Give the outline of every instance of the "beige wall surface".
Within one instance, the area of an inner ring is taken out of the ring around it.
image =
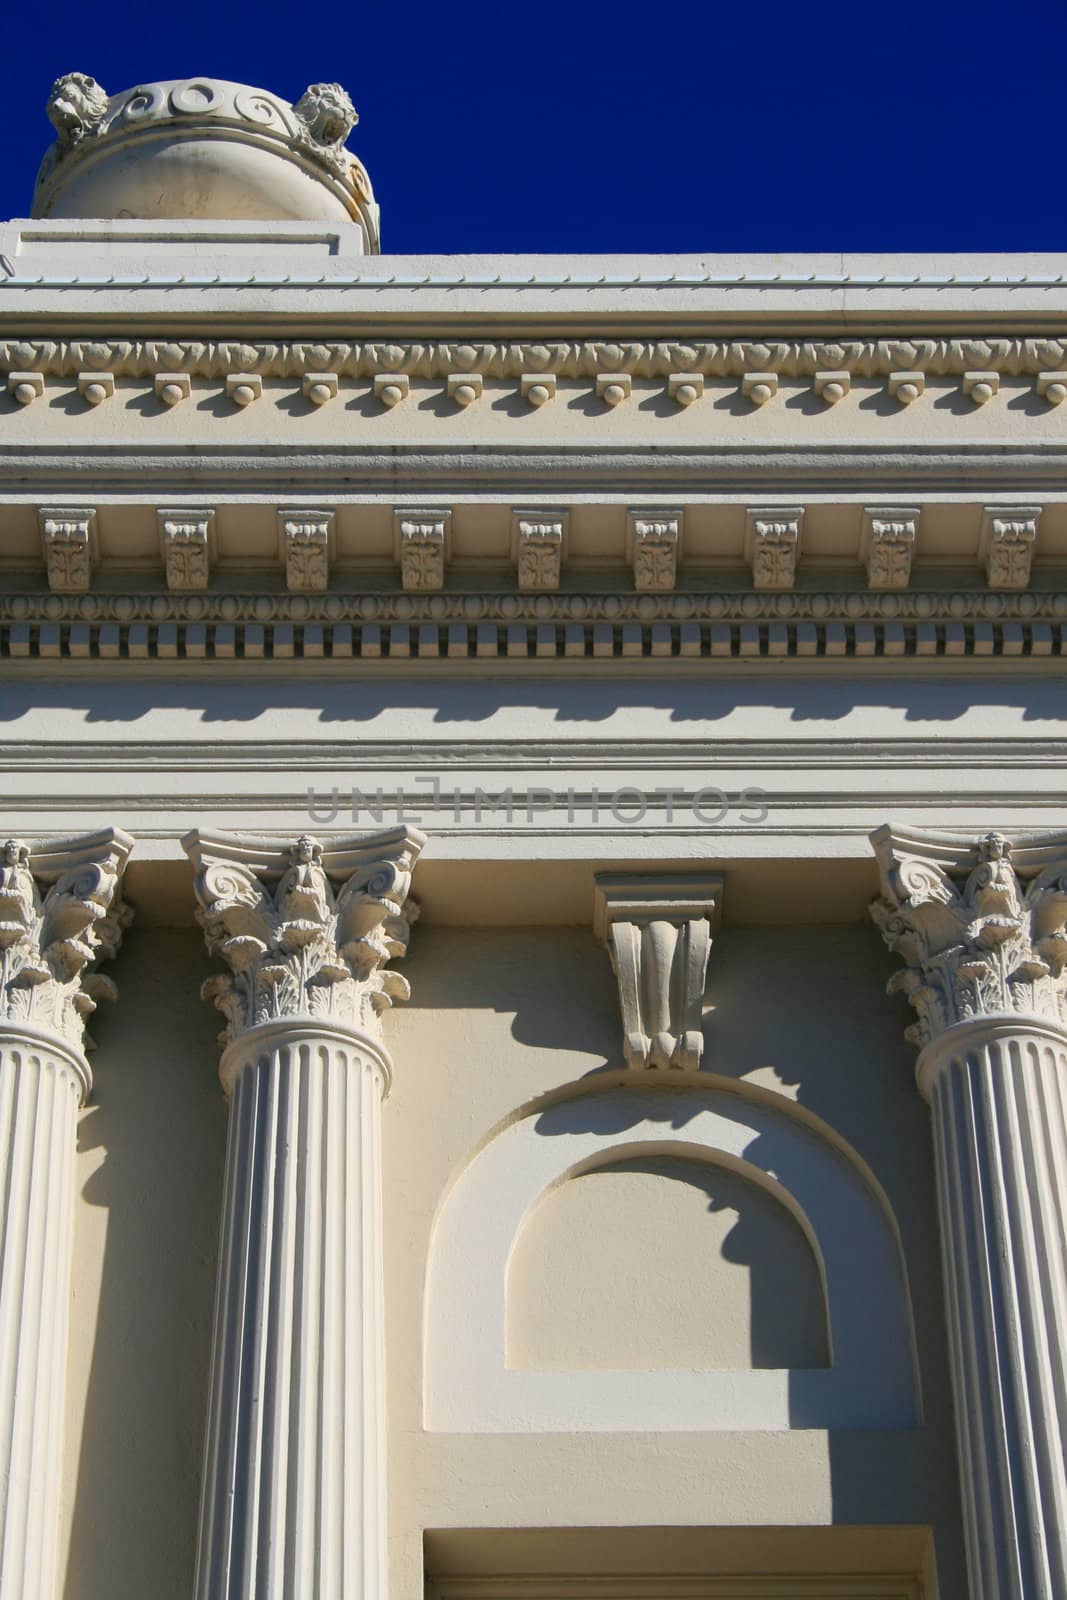
[[[395,1600],[415,1600],[422,1588],[424,1531],[556,1527],[932,1526],[943,1600],[964,1596],[927,1109],[914,1089],[903,1005],[883,994],[888,961],[869,927],[726,927],[712,951],[703,1081],[779,1111],[879,1185],[907,1267],[923,1413],[919,1427],[541,1432],[535,1415],[514,1432],[436,1432],[424,1424],[424,1294],[435,1226],[477,1151],[540,1105],[608,1104],[620,1078],[619,1001],[606,957],[587,928],[459,928],[420,926],[405,966],[414,998],[385,1021],[397,1076],[384,1112],[390,1536]],[[96,1018],[96,1093],[81,1122],[66,1456],[64,1600],[147,1593],[164,1600],[190,1593],[226,1114],[215,1074],[217,1015],[196,994],[210,967],[194,929],[133,927],[114,969],[121,1000]],[[650,1087],[662,1146],[655,1159],[616,1163],[555,1189],[532,1211],[512,1253],[508,1287],[512,1367],[628,1368],[625,1382],[640,1391],[635,1351],[650,1369],[818,1367],[822,1334],[816,1263],[793,1218],[745,1177],[712,1164],[695,1171],[670,1158],[672,1093],[660,1081]],[[643,1279],[640,1268],[659,1232],[663,1246]],[[545,1303],[557,1295],[561,1324]],[[503,1299],[504,1281],[485,1289]]]

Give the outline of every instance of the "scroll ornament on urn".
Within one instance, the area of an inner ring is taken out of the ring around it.
[[[935,861],[889,853],[875,836],[882,864],[883,896],[871,906],[871,915],[889,946],[907,963],[890,981],[889,991],[904,993],[919,1016],[907,1033],[909,1040],[921,1048],[955,1024],[976,1017],[1017,1012],[1067,1023],[1064,971],[1067,966],[1067,857],[1045,868],[1024,889],[1013,863],[1011,841],[991,832],[977,845],[977,862],[960,888]]]
[[[31,867],[31,850],[22,840],[7,839],[0,851],[0,1020],[12,1024],[26,1024],[55,1033],[79,1050],[93,1047],[85,1032],[85,1021],[101,999],[116,1000],[118,991],[110,978],[94,970],[99,961],[115,956],[134,912],[121,898],[121,875],[133,840],[116,830],[103,840],[95,858],[76,861],[47,886],[43,895]]]
[[[196,884],[198,914],[210,952],[222,955],[230,971],[207,979],[201,991],[228,1019],[219,1042],[228,1043],[253,1026],[274,1020],[304,1016],[380,1032],[379,1015],[395,1001],[409,998],[408,980],[385,967],[388,961],[405,953],[417,907],[408,899],[412,869],[422,841],[413,832],[385,836],[381,856],[363,862],[336,891],[323,865],[323,846],[304,834],[288,849],[289,864],[274,888],[267,887],[249,866],[200,851]]]

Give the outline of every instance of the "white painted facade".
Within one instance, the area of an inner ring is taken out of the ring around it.
[[[0,224],[0,731],[6,856],[0,874],[0,1529],[0,1599],[352,1600],[571,1595],[1060,1600],[1067,1577],[1064,957],[1067,952],[1063,657],[1067,635],[1067,278],[1061,258],[393,257],[376,253],[378,215],[365,172],[343,152],[351,105],[325,84],[296,106],[212,80],[146,86],[110,98],[64,79],[59,148],[42,169],[36,218]],[[93,1017],[92,1073],[81,1031],[113,972],[120,997]],[[149,149],[171,187],[145,183]]]

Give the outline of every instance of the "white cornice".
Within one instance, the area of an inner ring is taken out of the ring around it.
[[[533,288],[597,290],[702,288],[731,289],[739,287],[795,291],[849,288],[907,290],[918,288],[1009,289],[1025,287],[1052,288],[1067,287],[1067,274],[924,273],[900,275],[889,272],[879,274],[742,272],[730,275],[707,273],[607,273],[586,277],[579,274],[544,272],[514,275],[504,272],[493,274],[462,273],[417,274],[357,272],[341,276],[325,273],[312,276],[240,274],[122,276],[118,274],[54,276],[0,276],[0,287],[7,289],[87,287],[141,288],[296,288],[309,289],[394,288],[411,290],[465,287],[487,290],[522,290]]]
[[[715,332],[715,324],[830,328],[911,326],[924,333],[986,322],[1004,329],[1062,324],[1067,307],[1067,263],[1063,255],[875,256],[833,254],[786,256],[558,255],[360,256],[358,228],[323,224],[190,223],[177,232],[172,222],[15,221],[0,225],[0,298],[9,314],[141,320],[158,315],[172,328],[180,318],[208,317],[247,327],[249,319],[368,318],[378,325],[417,321],[421,337],[446,323],[476,326],[480,317],[514,332],[536,321],[542,334],[555,327],[641,323]]]

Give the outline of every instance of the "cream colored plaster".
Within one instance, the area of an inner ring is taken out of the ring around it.
[[[933,379],[920,401],[902,408],[885,399],[884,382],[857,382],[840,404],[827,408],[804,382],[784,382],[775,401],[757,409],[740,400],[737,382],[709,382],[703,398],[684,408],[667,398],[664,381],[635,379],[631,397],[613,408],[596,399],[590,381],[561,381],[555,399],[535,408],[520,398],[517,381],[486,381],[481,397],[466,407],[449,400],[443,382],[414,380],[409,398],[392,408],[381,405],[368,382],[347,382],[334,402],[320,406],[302,397],[299,381],[267,378],[256,402],[242,407],[227,397],[224,381],[194,379],[189,400],[170,409],[156,398],[148,380],[117,379],[113,397],[96,407],[78,396],[76,385],[47,378],[42,399],[24,407],[5,394],[0,401],[5,448],[58,443],[74,452],[107,445],[147,449],[173,445],[284,447],[295,454],[310,447],[435,445],[548,446],[555,444],[598,446],[732,446],[817,447],[866,444],[885,449],[907,446],[1067,443],[1067,415],[1038,397],[1031,380],[1005,380],[990,403],[978,408],[961,394],[958,379]]]
[[[525,1105],[611,1063],[618,1048],[618,1000],[608,961],[589,929],[466,930],[420,925],[404,967],[414,1000],[385,1019],[397,1075],[383,1113],[390,1543],[393,1600],[420,1600],[423,1529],[638,1525],[931,1524],[939,1547],[941,1600],[963,1600],[928,1126],[899,1027],[898,1002],[882,995],[886,962],[873,928],[723,928],[716,941],[709,978],[705,1062],[717,1074],[744,1078],[825,1120],[850,1143],[884,1188],[899,1226],[912,1290],[926,1420],[920,1428],[867,1432],[430,1435],[422,1431],[422,1297],[430,1229],[443,1195],[490,1131]],[[217,1079],[216,1016],[195,994],[208,970],[199,933],[134,927],[113,969],[123,1000],[97,1023],[96,1094],[81,1123],[64,1500],[65,1600],[103,1600],[150,1593],[155,1600],[185,1600],[191,1589],[226,1110]],[[833,1054],[826,1053],[826,1012],[834,1007]]]
[[[80,1116],[75,1192],[75,1232],[60,1558],[62,1600],[103,1600],[150,1595],[153,1600],[188,1600],[192,1586],[227,1111],[217,1080],[217,1014],[196,999],[199,985],[211,971],[198,930],[131,934],[113,967],[123,1000],[97,1019],[93,1098]]]
[[[524,1224],[509,1258],[506,1291],[506,1360],[508,1368],[566,1370],[807,1368],[827,1365],[827,1333],[820,1275],[807,1240],[788,1211],[756,1184],[719,1165],[661,1155],[632,1158],[592,1169],[548,1192]]]

